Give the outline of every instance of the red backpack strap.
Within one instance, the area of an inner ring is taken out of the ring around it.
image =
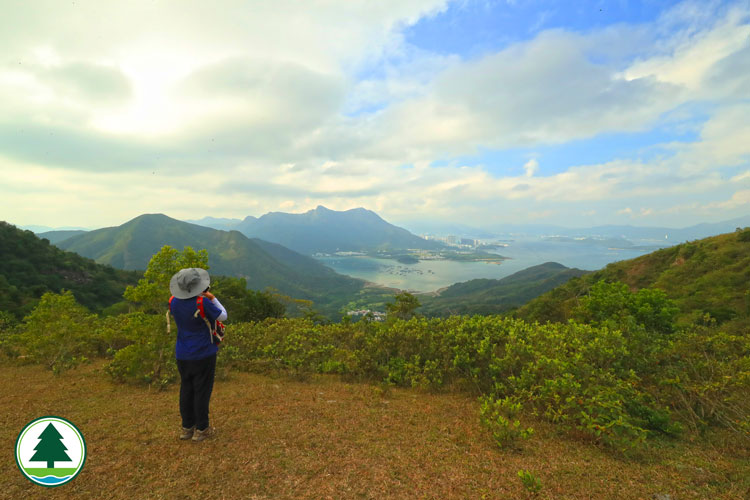
[[[197,312],[196,310],[195,317],[197,317],[198,313],[202,317],[208,328],[211,341],[212,345],[214,342],[214,338],[216,330],[216,326],[212,327],[205,314],[203,302],[203,296],[198,296],[196,300]],[[223,336],[217,336],[217,344],[223,340]]]
[[[167,333],[170,334],[171,332],[171,323],[170,319],[171,307],[172,300],[176,297],[172,296],[171,296],[168,302],[168,305],[169,309],[166,313],[167,329]]]

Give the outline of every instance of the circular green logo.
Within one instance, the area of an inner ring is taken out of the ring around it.
[[[86,458],[86,444],[82,434],[76,426],[64,418],[53,416],[45,416],[29,422],[20,432],[16,442],[15,453],[16,462],[22,473],[32,482],[47,487],[59,486],[72,480],[83,468]]]

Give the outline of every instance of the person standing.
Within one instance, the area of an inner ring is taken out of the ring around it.
[[[174,318],[178,330],[175,352],[181,382],[179,404],[182,421],[182,431],[179,439],[199,442],[215,434],[215,429],[209,425],[209,404],[214,382],[218,346],[214,343],[212,333],[207,323],[212,324],[216,321],[225,321],[227,317],[226,309],[210,291],[210,277],[206,270],[199,268],[186,268],[177,272],[170,280],[170,291],[173,297],[169,301],[170,312]],[[205,319],[199,314],[198,297],[202,297]]]

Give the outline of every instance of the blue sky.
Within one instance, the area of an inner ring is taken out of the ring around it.
[[[672,146],[676,143],[689,143],[698,141],[699,129],[710,116],[699,106],[692,106],[690,120],[681,120],[678,127],[668,121],[667,116],[651,129],[640,132],[614,133],[602,133],[590,138],[573,140],[560,144],[546,144],[533,147],[492,150],[479,149],[475,154],[440,160],[433,163],[435,167],[453,165],[483,166],[495,176],[508,176],[524,174],[523,166],[533,158],[539,163],[538,174],[547,176],[562,173],[572,166],[579,165],[595,165],[614,160],[623,160],[646,161],[659,157],[673,156],[675,152],[666,145]]]
[[[321,2],[218,0],[213,4],[190,0],[113,2],[40,0],[33,3],[14,3],[0,20],[0,40],[5,56],[0,62],[0,210],[11,223],[30,225],[98,227],[119,224],[143,213],[163,213],[178,218],[197,219],[195,199],[206,216],[243,218],[272,211],[303,212],[320,205],[339,210],[365,206],[393,222],[429,220],[476,225],[539,223],[578,226],[625,224],[679,227],[747,215],[750,205],[750,6],[746,1],[600,1],[358,0]]]
[[[616,1],[590,0],[575,2],[557,0],[507,1],[466,0],[450,3],[444,11],[423,18],[403,31],[406,41],[418,49],[448,56],[455,55],[465,60],[475,59],[502,49],[516,43],[532,39],[544,30],[557,29],[576,32],[586,32],[617,24],[639,25],[655,21],[666,11],[676,5],[679,1]],[[523,174],[523,164],[533,158],[539,162],[539,173],[549,175],[563,172],[573,165],[597,164],[616,159],[645,159],[671,154],[659,145],[676,142],[691,142],[696,140],[700,124],[707,120],[706,105],[695,104],[691,106],[692,119],[679,121],[683,125],[689,121],[690,129],[674,127],[666,116],[652,128],[638,132],[618,133],[604,133],[590,138],[575,140],[562,144],[546,144],[535,147],[489,150],[482,148],[475,154],[437,160],[432,165],[483,165],[492,173],[499,176]]]
[[[550,29],[560,29],[583,32],[606,27],[615,24],[640,24],[655,21],[663,12],[680,2],[671,0],[660,1],[656,0],[637,1],[627,0],[583,0],[579,1],[545,0],[496,0],[464,0],[450,3],[446,9],[433,15],[425,17],[405,30],[404,35],[408,43],[427,51],[444,54],[457,54],[464,58],[478,57],[489,52],[496,51],[516,42],[534,38],[539,32]]]

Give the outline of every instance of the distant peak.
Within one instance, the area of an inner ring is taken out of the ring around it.
[[[171,219],[171,218],[165,215],[166,214],[157,213],[155,214],[143,214],[138,216],[134,218],[127,222],[133,222],[154,219]]]
[[[160,226],[177,223],[182,224],[193,224],[186,222],[177,220],[164,214],[158,213],[156,214],[143,214],[132,219],[122,224],[121,227],[127,226],[129,227],[134,225],[141,226],[145,225],[147,226],[160,225]]]

